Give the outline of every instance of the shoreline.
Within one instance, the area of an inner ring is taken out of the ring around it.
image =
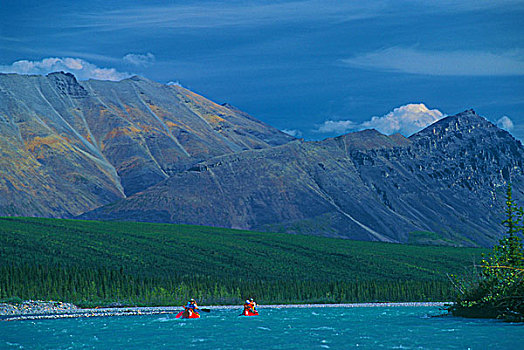
[[[33,320],[94,317],[129,316],[154,315],[167,314],[175,314],[183,310],[181,306],[159,306],[157,307],[129,307],[107,308],[88,308],[84,309],[78,308],[61,311],[51,310],[46,312],[34,313],[29,312],[21,314],[0,314],[0,321],[16,321]],[[372,302],[370,303],[355,303],[333,304],[289,304],[259,305],[258,309],[280,309],[303,308],[354,308],[377,307],[442,307],[450,304],[452,302]],[[228,310],[241,309],[243,306],[235,305],[217,305],[213,306],[203,306],[201,307],[214,310]]]

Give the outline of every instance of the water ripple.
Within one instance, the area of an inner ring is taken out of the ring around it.
[[[280,310],[276,309],[264,310],[263,316],[250,318],[237,317],[237,312],[216,310],[198,320],[180,320],[170,316],[160,315],[75,319],[40,320],[36,322],[0,322],[0,348],[13,349],[76,349],[83,348],[106,349],[152,350],[182,347],[204,349],[243,349],[247,350],[270,349],[299,349],[303,350],[324,348],[343,349],[409,348],[414,349],[465,349],[469,348],[494,349],[519,349],[524,335],[524,327],[491,320],[466,320],[452,317],[438,318],[423,316],[438,313],[438,307],[399,307],[394,309],[364,308],[350,310],[340,308],[292,309]]]

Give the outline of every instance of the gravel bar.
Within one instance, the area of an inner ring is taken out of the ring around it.
[[[0,304],[0,320],[6,321],[25,320],[57,319],[64,318],[93,317],[124,316],[150,315],[159,314],[173,314],[182,311],[182,306],[140,307],[97,308],[84,309],[79,308],[72,304],[50,301],[27,301],[20,304]],[[394,303],[384,302],[382,303],[363,303],[341,304],[296,304],[262,305],[258,306],[259,309],[264,309],[275,308],[279,309],[290,308],[345,308],[368,307],[418,307],[422,306],[431,307],[442,307],[450,304],[450,302],[408,302]],[[242,309],[242,306],[236,305],[224,305],[222,306],[202,306],[203,308],[216,309]]]

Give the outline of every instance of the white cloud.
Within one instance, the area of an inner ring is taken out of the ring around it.
[[[422,103],[418,104],[408,104],[397,108],[382,117],[373,116],[371,120],[362,123],[360,128],[374,128],[383,133],[386,134],[400,133],[406,136],[408,136],[422,129],[444,117],[445,115],[438,110],[434,109],[430,110]]]
[[[498,127],[505,130],[510,131],[514,128],[514,125],[512,121],[509,117],[505,116],[504,116],[499,119],[498,119],[496,123]]]
[[[356,123],[350,120],[342,120],[338,121],[330,120],[326,120],[316,131],[320,133],[335,133],[339,134],[349,132],[347,131],[358,129],[359,124]]]
[[[383,133],[388,135],[396,133],[400,133],[407,136],[419,131],[442,118],[446,116],[443,113],[435,109],[430,110],[422,103],[418,104],[409,104],[396,108],[392,111],[381,117],[375,116],[369,120],[359,124],[349,120],[341,120],[339,121],[327,120],[315,131],[321,133],[334,133],[341,134],[352,130],[375,129]]]
[[[53,72],[60,71],[69,72],[75,75],[77,79],[82,80],[93,79],[118,81],[130,77],[131,74],[123,72],[119,72],[113,68],[101,68],[91,63],[79,58],[64,57],[66,58],[45,58],[40,61],[19,60],[9,65],[0,65],[0,72],[7,73],[30,74],[35,74],[44,75]]]
[[[155,61],[155,56],[151,53],[149,52],[145,54],[137,54],[131,53],[127,54],[123,57],[123,61],[126,63],[137,66],[148,66],[154,63]]]
[[[358,20],[377,17],[385,7],[382,1],[374,2],[347,2],[319,0],[302,0],[287,2],[245,2],[241,1],[219,2],[202,1],[191,4],[184,4],[180,2],[171,3],[163,2],[158,3],[146,2],[141,5],[130,7],[123,7],[113,10],[105,11],[87,12],[76,18],[69,27],[92,28],[96,30],[134,30],[138,28],[148,30],[152,28],[211,28],[240,26],[251,27],[279,23],[290,23],[302,21],[316,21],[320,18],[337,22],[344,21]]]
[[[347,66],[366,69],[427,75],[444,76],[493,76],[524,75],[524,51],[520,49],[498,53],[479,51],[425,51],[399,47],[392,47],[386,49],[372,52],[341,60]]]
[[[298,138],[302,137],[302,135],[303,135],[301,131],[296,129],[282,129],[281,131],[291,136]]]
[[[518,5],[520,0],[474,1],[476,0],[461,1],[445,0],[420,2],[420,0],[388,1],[381,0],[361,1],[311,0],[277,1],[240,1],[209,1],[191,2],[175,1],[171,2],[165,1],[156,2],[146,1],[130,6],[122,5],[115,9],[88,11],[84,11],[78,16],[65,19],[70,21],[68,28],[90,28],[98,31],[129,30],[141,30],[181,28],[215,28],[241,26],[248,27],[289,23],[326,21],[333,25],[343,22],[381,17],[393,17],[403,19],[412,11],[422,17],[444,12],[451,13],[459,13],[473,11],[487,11],[499,8],[511,8],[514,4]]]
[[[169,81],[166,85],[170,86],[174,86],[183,87],[179,81]]]

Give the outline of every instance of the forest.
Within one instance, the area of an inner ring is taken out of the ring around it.
[[[135,305],[179,305],[189,298],[196,298],[202,304],[236,304],[248,297],[254,297],[261,303],[329,303],[383,301],[452,301],[455,292],[447,275],[469,269],[481,256],[486,249],[404,245],[376,242],[365,242],[313,236],[266,233],[199,226],[121,222],[104,222],[55,219],[0,217],[0,299],[12,301],[30,299],[58,300],[72,302],[80,306]]]

